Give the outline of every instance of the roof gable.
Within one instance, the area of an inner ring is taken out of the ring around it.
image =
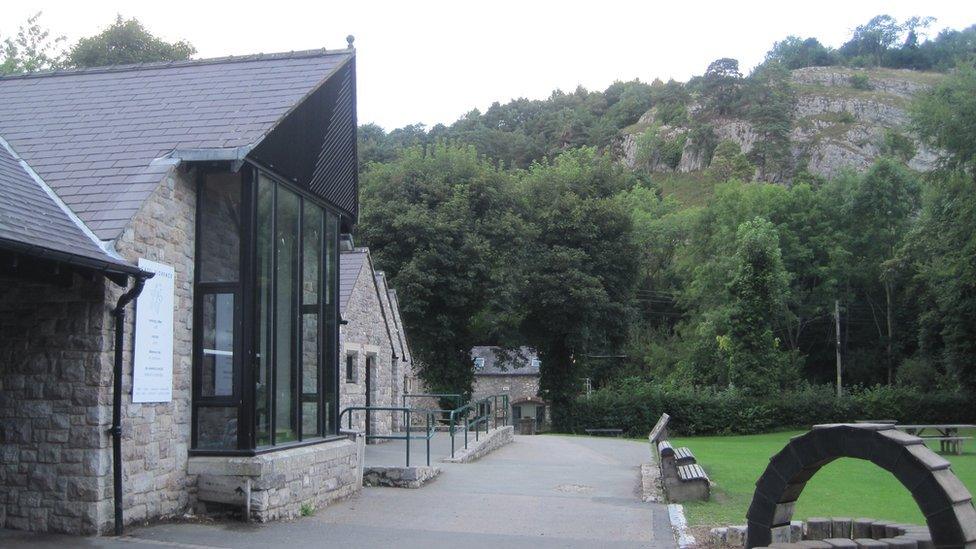
[[[175,150],[218,151],[242,157],[336,71],[355,56],[352,50],[336,52],[318,51],[80,70],[0,78],[0,133],[100,239],[115,239],[169,169],[172,162],[158,162]]]

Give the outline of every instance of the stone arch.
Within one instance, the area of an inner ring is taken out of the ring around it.
[[[936,547],[963,547],[976,540],[976,513],[970,493],[949,468],[949,462],[925,446],[921,438],[896,430],[892,425],[872,424],[829,424],[814,426],[810,432],[793,438],[784,449],[772,457],[767,468],[757,482],[753,500],[747,513],[748,529],[747,549],[771,544],[774,530],[790,523],[795,504],[805,485],[823,466],[839,458],[854,458],[867,460],[893,474],[910,492],[923,513]]]

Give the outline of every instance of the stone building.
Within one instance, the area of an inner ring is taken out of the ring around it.
[[[362,439],[339,432],[338,238],[353,228],[358,215],[355,52],[350,48],[42,73],[0,78],[0,527],[74,533],[105,533],[133,522],[181,514],[191,508],[240,508],[258,521],[298,515],[302,505],[322,506],[361,487]]]
[[[348,236],[343,237],[340,254],[340,290],[339,299],[341,323],[339,341],[342,366],[340,389],[340,408],[371,406],[400,406],[403,392],[403,377],[410,375],[411,365],[395,292],[387,284],[384,274],[375,270],[368,248],[355,248]],[[367,435],[388,435],[400,426],[400,415],[392,412],[372,412],[367,426],[365,412],[351,410],[342,417],[342,427],[364,430]]]
[[[543,429],[548,424],[547,403],[539,396],[540,362],[535,351],[525,346],[513,351],[491,346],[476,346],[471,349],[474,372],[474,379],[472,401],[491,395],[507,393],[510,399],[510,418],[515,424],[522,418],[531,417],[536,420],[537,429]]]

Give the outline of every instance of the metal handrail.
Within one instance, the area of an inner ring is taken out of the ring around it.
[[[348,413],[348,429],[352,430],[352,412],[359,411],[365,412],[365,422],[369,424],[371,412],[380,411],[400,412],[404,414],[406,419],[406,429],[404,435],[377,435],[373,434],[365,435],[366,439],[406,440],[406,467],[410,467],[410,441],[414,439],[426,439],[426,465],[430,467],[430,441],[435,431],[432,422],[433,414],[430,410],[414,409],[403,407],[381,406],[352,406],[342,410],[338,417],[338,423],[341,427],[343,414]],[[411,437],[410,413],[423,413],[426,417],[426,436]]]
[[[468,448],[468,433],[472,425],[475,427],[475,438],[478,442],[480,435],[480,426],[484,424],[486,434],[492,428],[498,428],[498,399],[502,400],[502,416],[503,426],[507,426],[509,422],[509,394],[490,395],[462,406],[451,411],[449,417],[449,427],[451,439],[451,457],[455,457],[455,436],[458,418],[464,418],[464,449]],[[473,419],[469,417],[472,411],[477,414]]]

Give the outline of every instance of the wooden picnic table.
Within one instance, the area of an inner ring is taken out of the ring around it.
[[[918,436],[924,439],[940,441],[940,451],[945,452],[950,451],[956,454],[961,454],[963,441],[974,438],[970,436],[959,436],[959,429],[976,429],[976,425],[970,424],[897,424],[896,428],[910,434]],[[925,430],[934,431],[936,434],[925,435]]]

